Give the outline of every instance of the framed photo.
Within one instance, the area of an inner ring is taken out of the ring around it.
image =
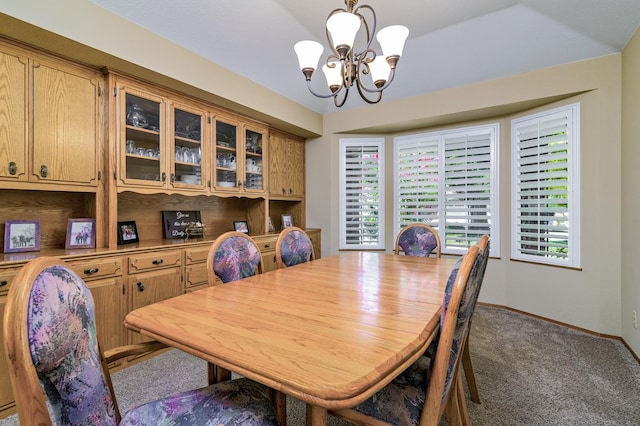
[[[235,231],[240,232],[247,234],[249,233],[248,223],[245,221],[235,221],[233,222],[234,226],[234,229]]]
[[[66,238],[65,249],[82,248],[95,248],[95,219],[86,218],[82,219],[69,219],[68,221]]]
[[[280,217],[282,217],[282,227],[283,229],[286,228],[293,226],[293,220],[292,215],[286,214],[284,214]]]
[[[40,250],[40,220],[6,220],[5,225],[4,250],[5,253],[19,252],[36,251]]]
[[[118,222],[118,244],[121,245],[126,244],[135,243],[139,242],[139,238],[137,229],[135,221],[125,221],[121,222]]]
[[[268,232],[273,233],[275,232],[275,228],[273,224],[272,218],[269,215],[268,220]]]

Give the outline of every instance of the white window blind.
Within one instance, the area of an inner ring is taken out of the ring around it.
[[[579,103],[567,107],[517,119],[512,121],[512,201],[512,258],[522,260],[575,267],[579,266]]]
[[[384,139],[340,139],[341,172],[340,177],[340,249],[384,249],[384,169],[383,165]]]
[[[462,253],[471,245],[477,242],[484,233],[492,237],[491,253],[495,256],[499,255],[497,195],[497,138],[499,125],[491,125],[399,137],[395,138],[395,192],[397,201],[395,205],[395,232],[412,222],[426,222],[438,231],[443,247],[443,253]]]
[[[477,242],[483,234],[491,234],[492,207],[491,200],[492,184],[491,156],[492,142],[496,136],[491,128],[477,132],[460,133],[448,135],[443,135],[444,143],[444,192],[443,215],[446,224],[444,235],[445,246],[452,249],[466,249]]]

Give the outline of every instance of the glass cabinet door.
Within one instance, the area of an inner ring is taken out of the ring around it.
[[[125,125],[123,138],[125,145],[123,151],[124,170],[120,173],[124,174],[124,183],[129,183],[137,185],[163,186],[166,178],[161,159],[164,155],[163,150],[161,132],[163,123],[162,116],[163,102],[159,99],[129,92],[126,92],[124,102]]]
[[[204,188],[205,180],[202,175],[203,163],[203,147],[204,113],[189,110],[185,108],[173,106],[172,109],[172,132],[173,130],[171,149],[171,171],[170,181],[172,186],[179,187],[192,187],[196,189]]]
[[[216,189],[223,190],[226,188],[237,190],[242,181],[238,176],[238,123],[235,123],[231,120],[228,122],[216,120],[215,127],[215,135],[214,184]]]
[[[244,159],[245,173],[244,186],[247,191],[257,191],[262,192],[264,189],[264,183],[263,174],[264,176],[263,152],[264,144],[263,146],[264,131],[258,131],[247,128],[245,130],[245,146]]]

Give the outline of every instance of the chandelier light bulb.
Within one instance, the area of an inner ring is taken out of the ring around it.
[[[371,77],[374,83],[378,88],[383,86],[388,79],[391,69],[389,64],[386,60],[382,55],[377,55],[375,59],[369,65]]]
[[[327,84],[331,91],[334,92],[343,84],[342,80],[343,80],[341,63],[338,61],[331,61],[328,63],[335,66],[331,67],[327,65],[323,65],[322,69],[325,75],[327,82]]]
[[[409,32],[407,27],[400,25],[392,25],[382,29],[378,32],[376,37],[382,49],[384,57],[387,58],[391,56],[402,56],[403,48]]]
[[[320,57],[324,49],[320,43],[308,40],[298,42],[294,45],[294,49],[297,55],[300,68],[303,72],[306,69],[316,70],[317,66]]]
[[[340,12],[330,16],[327,21],[326,26],[333,42],[333,46],[337,51],[339,46],[347,46],[350,50],[353,46],[356,35],[361,26],[360,19],[355,14],[346,12]]]

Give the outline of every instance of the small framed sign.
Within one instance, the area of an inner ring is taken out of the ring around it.
[[[201,225],[201,215],[200,211],[162,211],[163,233],[163,238],[168,239],[179,239],[188,237],[187,227],[195,223]]]
[[[69,219],[68,221],[66,238],[65,249],[82,248],[95,248],[95,219],[86,218],[88,219]]]
[[[126,244],[135,243],[139,242],[139,238],[137,229],[135,221],[125,221],[121,222],[118,222],[118,244],[121,245]]]
[[[7,220],[5,223],[4,250],[5,253],[19,252],[36,251],[40,250],[40,220]]]
[[[234,230],[238,232],[241,232],[247,234],[249,233],[249,229],[248,224],[246,221],[235,221],[233,222],[234,226]]]
[[[283,214],[282,216],[281,214],[282,220],[282,228],[284,229],[293,226],[293,219],[292,215],[287,214]]]

